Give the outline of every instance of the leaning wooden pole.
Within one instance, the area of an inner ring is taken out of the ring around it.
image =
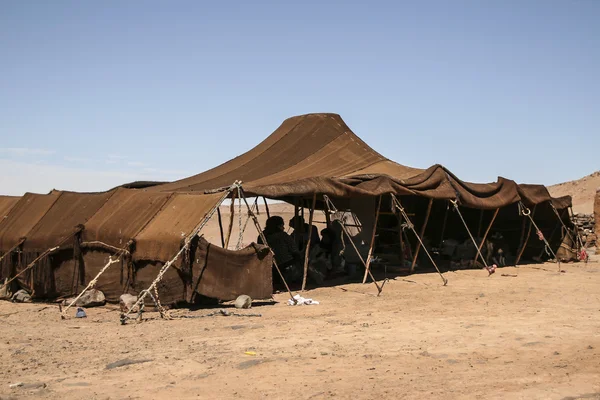
[[[477,253],[474,260],[474,265],[477,260],[478,256],[477,254],[480,254],[483,246],[485,242],[495,220],[499,212],[500,208],[497,208],[495,211],[493,216],[485,232],[481,242],[479,245]]]
[[[420,239],[417,244],[415,252],[413,256],[412,264],[411,265],[410,272],[413,273],[415,268],[416,263],[421,246],[421,242],[422,240],[427,226],[431,211],[433,202],[433,197],[429,202],[424,222],[422,226],[420,231],[419,238]]]
[[[225,248],[225,242],[224,233],[221,213],[220,208],[217,208],[218,221],[220,232],[220,236],[222,247]]]
[[[270,218],[270,212],[266,198],[263,195],[264,206],[265,204],[265,209],[267,216],[267,218]]]
[[[515,266],[517,266],[524,252],[525,248],[526,248],[531,234],[532,226],[532,221],[530,218],[528,230],[521,248],[520,249],[517,258],[515,262]],[[534,216],[536,211],[537,205],[534,205],[532,212],[533,216]],[[523,215],[523,219],[527,216]]]
[[[382,199],[382,197],[380,194],[378,201],[373,229],[372,235],[371,237],[371,241],[368,253],[365,267],[365,271],[362,283],[365,284],[370,269],[370,265],[372,258],[373,251],[376,237],[376,234]]]
[[[315,192],[313,195],[312,204],[309,215],[309,225],[308,240],[306,244],[303,273],[302,290],[303,292],[305,289],[307,278],[309,259],[311,242],[312,238],[312,233],[313,229],[312,228],[314,212],[316,205],[316,201],[317,195]]]
[[[352,237],[348,231],[346,225],[341,220],[340,226],[342,229],[342,231],[346,236],[349,242],[355,251],[362,264],[366,267],[366,262],[362,257],[355,243],[354,242]],[[330,209],[337,213],[337,209],[331,201],[327,195],[323,195],[325,206],[329,212]],[[369,274],[378,290],[378,296],[380,295],[383,289],[383,285],[379,287],[379,285],[370,271],[369,270]],[[385,284],[385,280],[383,284]]]
[[[443,243],[444,239],[445,232],[447,224],[448,213],[449,207],[447,203],[446,206],[442,228],[438,248],[442,248]]]
[[[232,233],[234,220],[235,208],[236,191],[233,191],[232,194],[231,198],[230,211],[230,217],[228,231],[224,247],[226,249],[228,249],[230,240]]]
[[[273,256],[273,265],[278,273],[284,284],[293,303],[297,305],[297,301],[294,297],[277,263],[275,258],[275,254],[272,249],[268,244],[267,239],[259,222],[258,219],[250,207],[245,196],[242,188],[238,186],[238,189],[240,196],[246,205],[249,214],[252,219],[256,229],[264,245],[266,245]]]

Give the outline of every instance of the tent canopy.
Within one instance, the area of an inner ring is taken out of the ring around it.
[[[171,183],[155,186],[147,190],[162,192],[173,192],[208,191],[227,186],[236,180],[242,180],[245,191],[250,195],[286,200],[297,196],[308,197],[316,193],[337,197],[371,196],[392,193],[399,195],[414,195],[437,199],[458,199],[462,205],[473,208],[490,209],[507,206],[520,200],[518,185],[509,179],[499,178],[495,183],[479,184],[462,181],[440,164],[426,169],[414,168],[402,165],[386,158],[371,148],[356,135],[337,114],[307,114],[287,119],[265,140],[249,151],[208,171]]]
[[[27,193],[14,205],[6,217],[0,223],[0,250],[6,251],[18,244],[48,211],[54,204],[61,194],[59,191],[54,191],[47,195]]]

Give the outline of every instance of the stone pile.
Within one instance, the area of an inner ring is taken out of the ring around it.
[[[587,247],[595,247],[597,240],[595,230],[595,221],[594,214],[575,214],[573,217],[573,223],[577,226],[578,230],[584,244],[587,243]]]

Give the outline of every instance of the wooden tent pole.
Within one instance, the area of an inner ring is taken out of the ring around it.
[[[17,243],[16,245],[11,248],[4,254],[0,257],[0,261],[2,261],[4,258],[5,257],[10,254],[20,246],[22,245],[25,239],[20,239]]]
[[[308,269],[309,259],[310,248],[312,236],[312,230],[313,232],[312,226],[313,222],[314,210],[316,206],[316,201],[317,195],[315,192],[313,195],[312,204],[309,215],[309,225],[308,240],[306,245],[304,261],[303,277],[302,286],[302,291],[306,290],[305,289]]]
[[[228,232],[225,242],[224,249],[228,249],[231,236],[233,227],[234,220],[235,208],[236,191],[232,191],[231,201],[230,208],[230,216]]]
[[[524,241],[519,253],[515,262],[515,266],[517,266],[521,258],[528,243],[532,228],[532,222],[530,219],[527,234],[524,239]],[[532,216],[534,216],[537,207],[537,203],[533,208],[532,212]],[[522,216],[525,218],[525,215]]]
[[[288,292],[293,303],[297,305],[297,300],[295,299],[276,261],[274,252],[269,246],[265,235],[256,216],[251,209],[244,194],[243,190],[239,186],[238,191],[240,192],[240,196],[243,200],[252,219],[256,229],[263,242],[264,245],[266,245],[273,256],[273,265],[278,273]]]
[[[225,242],[223,226],[222,222],[222,218],[220,210],[220,205],[218,209],[217,207],[218,222],[220,231],[220,236],[222,247],[225,248]]]
[[[270,218],[270,213],[268,205],[265,197],[263,195],[263,199],[264,203],[267,216],[267,218]]]
[[[392,209],[396,215],[398,223],[398,229],[400,248],[400,258],[401,266],[404,267],[405,255],[405,246],[403,238],[402,217],[401,213],[395,209],[397,208],[392,204]],[[392,197],[392,201],[393,203],[393,199]]]
[[[421,228],[419,236],[420,240],[417,244],[415,252],[413,256],[412,264],[411,265],[410,272],[413,273],[414,271],[417,259],[421,246],[421,241],[422,241],[429,218],[432,207],[433,202],[433,198],[431,198],[429,202],[424,222]]]
[[[482,208],[480,211],[480,215],[478,225],[477,235],[476,237],[477,239],[481,237],[481,230],[483,221],[484,211]]]
[[[325,217],[326,221],[326,227],[329,228],[331,227],[331,217],[330,213],[326,210],[324,210]]]
[[[438,248],[440,248],[441,249],[443,244],[446,226],[447,226],[447,222],[449,206],[446,202],[446,207],[444,217],[441,233],[440,238],[440,240]]]
[[[362,283],[365,284],[369,271],[376,237],[376,234],[381,205],[382,200],[382,196],[380,194],[378,201],[375,218],[371,240],[366,262],[365,267],[365,271]]]
[[[346,236],[351,245],[355,251],[362,264],[366,267],[366,264],[353,240],[344,223],[340,223],[342,231]],[[325,205],[328,211],[331,209],[335,212],[337,212],[335,205],[331,201],[327,195],[323,195],[324,201],[325,201]],[[378,290],[378,296],[380,295],[384,287],[379,285],[370,271],[369,270],[369,274]]]
[[[479,243],[478,251],[475,257],[474,262],[475,263],[476,262],[478,257],[477,254],[479,254],[480,253],[483,246],[489,233],[494,222],[499,212],[500,207],[499,209],[498,207],[495,211],[490,223],[484,234],[484,235],[480,244]]]

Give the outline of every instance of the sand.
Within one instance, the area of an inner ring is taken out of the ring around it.
[[[596,190],[600,188],[600,170],[593,173],[580,179],[547,187],[553,197],[558,197],[566,195],[571,195],[573,198],[573,209],[575,213],[589,214],[594,213],[593,206]]]
[[[0,350],[3,365],[0,375],[0,398],[99,399],[137,398],[142,399],[265,399],[366,399],[375,398],[438,399],[600,399],[600,264],[597,256],[590,264],[562,264],[565,273],[558,273],[556,264],[533,265],[501,269],[489,278],[481,269],[446,273],[450,283],[445,288],[437,274],[417,274],[388,281],[380,298],[373,285],[350,284],[307,291],[304,295],[320,301],[320,305],[293,307],[285,305],[287,294],[275,294],[275,302],[239,312],[260,313],[261,317],[216,316],[193,319],[160,320],[155,313],[146,313],[147,321],[120,326],[118,310],[113,306],[87,309],[88,318],[61,320],[55,305],[0,303]],[[177,314],[202,315],[213,310],[175,310]],[[9,387],[20,382],[23,386]]]

